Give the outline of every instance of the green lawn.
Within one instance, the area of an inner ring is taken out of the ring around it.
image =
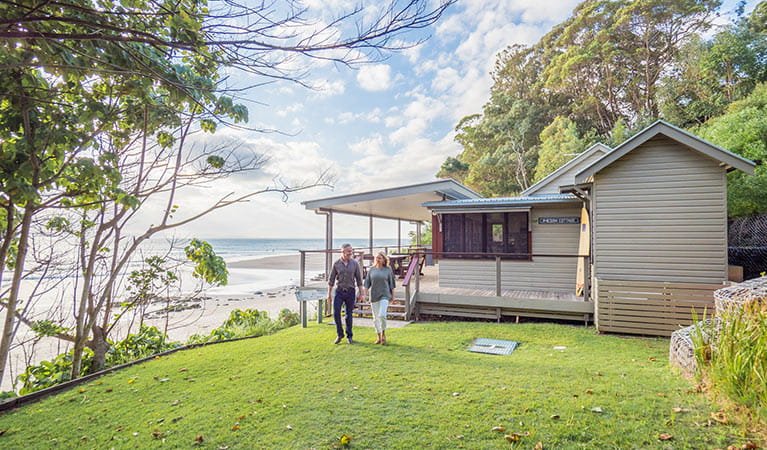
[[[356,327],[356,344],[333,345],[334,327],[316,323],[306,329],[294,327],[273,335],[181,352],[108,375],[101,379],[0,416],[1,448],[194,448],[196,436],[203,435],[202,448],[326,448],[339,446],[339,436],[351,436],[351,448],[509,448],[503,434],[513,433],[524,435],[514,448],[531,448],[542,441],[544,448],[713,448],[746,442],[739,428],[708,420],[715,409],[704,394],[698,394],[667,365],[668,340],[598,336],[594,329],[554,324],[502,324],[474,323],[421,323],[387,332],[390,344],[384,347],[373,345],[374,329]],[[475,337],[513,339],[523,343],[511,356],[482,355],[464,351]],[[660,433],[672,434],[673,440],[660,442]],[[506,433],[490,430],[498,426],[506,428]]]

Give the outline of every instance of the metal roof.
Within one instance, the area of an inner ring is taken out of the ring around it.
[[[422,205],[428,208],[437,210],[441,209],[470,208],[493,208],[516,207],[522,207],[531,206],[537,204],[553,203],[572,202],[580,202],[581,200],[570,194],[541,194],[541,195],[518,197],[504,197],[475,199],[455,200],[437,201],[427,202]]]
[[[431,213],[421,205],[442,200],[473,199],[483,198],[479,194],[460,183],[451,179],[423,183],[331,197],[301,202],[307,209],[327,211],[348,214],[414,221],[426,221],[431,220]]]

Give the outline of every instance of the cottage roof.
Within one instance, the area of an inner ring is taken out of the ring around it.
[[[658,120],[599,159],[580,171],[575,176],[575,184],[584,183],[592,176],[657,135],[663,135],[707,156],[718,161],[729,170],[737,169],[753,175],[755,163],[747,159],[726,150],[662,120]]]
[[[422,205],[437,212],[486,212],[495,210],[526,209],[539,204],[581,202],[581,200],[570,194],[540,194],[542,195],[512,197],[485,198],[427,202]]]
[[[421,205],[427,202],[435,202],[443,200],[478,199],[483,197],[455,180],[449,179],[417,184],[324,198],[302,202],[307,209],[319,211],[330,211],[347,214],[413,221],[426,221],[431,220],[431,213]]]
[[[608,146],[602,143],[598,143],[593,145],[557,169],[553,172],[537,182],[521,193],[522,196],[530,196],[540,191],[548,186],[552,186],[555,190],[562,185],[570,185],[574,184],[574,177],[578,170],[578,166],[586,160],[592,157],[599,158],[596,155],[609,153],[612,149]]]

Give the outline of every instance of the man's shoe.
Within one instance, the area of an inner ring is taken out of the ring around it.
[[[340,343],[342,339],[341,337],[337,337],[334,342],[334,344],[338,344]]]
[[[347,340],[349,344],[353,344],[354,343],[352,338],[350,337],[348,337]]]

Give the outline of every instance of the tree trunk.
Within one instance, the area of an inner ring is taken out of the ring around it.
[[[96,372],[105,369],[106,354],[110,347],[110,346],[106,339],[106,333],[104,328],[97,325],[93,325],[92,330],[93,338],[86,344],[94,353],[91,369],[92,372]]]
[[[34,213],[34,206],[27,205],[25,209],[21,224],[17,256],[9,296],[7,301],[6,316],[3,324],[2,337],[0,340],[0,383],[2,383],[4,373],[7,365],[10,347],[16,330],[14,319],[18,302],[18,298],[28,246],[32,217]]]

